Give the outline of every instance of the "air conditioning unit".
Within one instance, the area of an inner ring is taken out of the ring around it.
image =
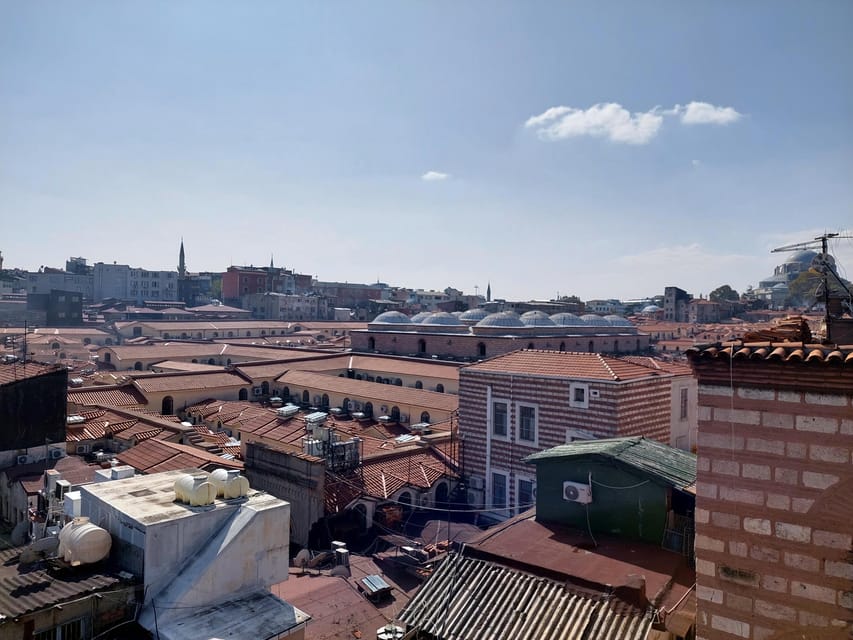
[[[592,502],[591,487],[586,484],[567,481],[564,481],[563,486],[563,499],[570,502],[575,502],[583,504],[588,504]]]
[[[401,413],[399,417],[399,422],[404,424],[409,422],[409,415],[407,414]]]
[[[478,490],[482,491],[485,486],[485,482],[484,478],[476,476],[471,476],[469,479],[469,484],[472,489]]]
[[[50,458],[53,460],[57,460],[63,457],[63,451],[59,449],[52,449],[50,452]]]
[[[262,388],[260,387],[252,387],[252,392],[254,396],[261,396],[262,394]]]
[[[33,461],[32,460],[29,455],[18,455],[16,459],[16,464],[21,465],[27,464]]]
[[[478,509],[482,509],[484,506],[484,494],[482,491],[469,489],[467,492],[467,502],[469,508]]]
[[[77,445],[76,449],[76,453],[79,454],[84,454],[89,453],[90,449],[90,445]]]

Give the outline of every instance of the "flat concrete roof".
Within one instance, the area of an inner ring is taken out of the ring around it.
[[[250,489],[246,498],[226,500],[217,498],[212,505],[197,507],[175,501],[174,482],[185,474],[210,476],[208,472],[195,468],[181,469],[94,484],[81,487],[81,493],[89,493],[108,504],[128,517],[143,525],[149,525],[174,520],[229,507],[233,505],[248,504],[260,509],[276,506],[285,502],[267,493]]]

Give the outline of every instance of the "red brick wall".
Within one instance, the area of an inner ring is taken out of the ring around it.
[[[797,629],[808,638],[842,638],[853,617],[853,566],[850,555],[853,530],[853,404],[853,380],[847,378],[852,372],[822,364],[794,363],[768,366],[762,361],[739,361],[731,370],[725,361],[693,360],[700,384],[696,521],[697,637],[766,639]]]

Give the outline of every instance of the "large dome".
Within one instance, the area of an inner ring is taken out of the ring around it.
[[[458,318],[463,321],[475,321],[477,322],[483,319],[489,315],[488,312],[483,309],[479,308],[474,308],[476,309],[471,309],[464,312]]]
[[[611,326],[618,327],[633,327],[634,325],[624,317],[614,314],[603,317],[610,323]]]
[[[404,314],[398,311],[388,311],[378,315],[373,321],[373,323],[382,324],[410,324],[411,322],[410,318]]]
[[[421,323],[425,319],[431,315],[431,312],[425,311],[417,314],[411,317],[410,322],[414,324]]]
[[[559,313],[555,313],[549,317],[557,326],[584,326],[586,323],[581,318],[574,314],[567,312],[563,312]]]
[[[521,321],[518,315],[510,311],[493,313],[489,315],[479,322],[478,322],[476,326],[481,327],[495,327],[518,328],[523,328],[525,325]]]
[[[460,320],[451,314],[446,312],[436,312],[431,314],[423,320],[421,324],[426,325],[460,326]]]
[[[653,314],[662,311],[662,308],[657,305],[652,304],[643,308],[641,314]]]
[[[552,327],[556,325],[545,312],[537,310],[533,310],[524,313],[520,317],[521,322],[526,326],[537,326],[541,327],[543,326]]]
[[[785,262],[786,264],[797,263],[806,266],[811,265],[812,261],[818,254],[814,251],[808,250],[794,252]]]
[[[587,314],[582,316],[581,315],[581,319],[587,326],[611,326],[611,324],[608,320],[601,316],[594,314]]]

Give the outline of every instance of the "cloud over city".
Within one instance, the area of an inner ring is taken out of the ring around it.
[[[542,113],[531,117],[525,123],[525,128],[534,129],[541,140],[551,141],[584,136],[605,138],[615,143],[641,145],[649,143],[660,131],[667,117],[677,117],[680,123],[687,125],[702,124],[727,125],[740,119],[743,115],[731,107],[723,107],[704,102],[691,102],[686,105],[677,105],[669,110],[656,107],[648,111],[632,113],[619,103],[598,103],[586,109],[564,106],[551,107]]]
[[[432,171],[428,171],[421,176],[421,180],[429,182],[442,181],[446,180],[450,178],[450,174],[431,170]]]

